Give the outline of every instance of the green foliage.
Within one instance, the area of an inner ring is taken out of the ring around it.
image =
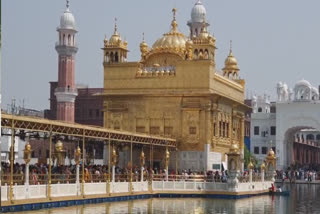
[[[250,161],[250,159],[251,159],[254,166],[257,167],[257,165],[258,161],[256,159],[250,152],[246,146],[244,146],[244,167],[246,170],[248,165]]]

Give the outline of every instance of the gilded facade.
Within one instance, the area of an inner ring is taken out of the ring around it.
[[[226,163],[226,155],[232,142],[236,142],[243,151],[244,137],[244,112],[248,109],[244,103],[244,91],[245,81],[239,78],[239,67],[230,47],[230,53],[225,62],[225,66],[222,73],[217,71],[215,59],[216,43],[216,38],[207,31],[208,24],[205,17],[205,9],[199,0],[192,10],[191,19],[188,23],[190,27],[190,36],[186,37],[183,33],[179,32],[176,17],[177,10],[173,8],[173,18],[171,24],[171,30],[156,41],[150,48],[144,40],[140,43],[141,60],[137,62],[127,62],[127,43],[120,38],[116,24],[113,34],[110,39],[104,39],[104,58],[104,126],[108,128],[171,137],[178,140],[178,169],[210,170],[216,164]],[[154,156],[155,161],[163,162],[163,156],[155,151]]]

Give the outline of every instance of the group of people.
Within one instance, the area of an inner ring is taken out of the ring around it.
[[[170,169],[168,173],[168,180],[186,180],[184,181],[192,180],[216,182],[227,182],[228,172],[223,170],[207,171],[208,172],[200,171],[194,171],[190,169],[188,170],[177,171]],[[76,165],[71,165],[67,166],[52,166],[51,171],[51,177],[52,183],[74,183],[76,180]],[[110,167],[110,178],[108,175],[108,165],[85,165],[84,172],[84,178],[85,182],[102,182],[112,178],[112,170]],[[35,185],[36,184],[48,184],[49,165],[43,163],[29,164],[29,184]],[[165,180],[167,177],[166,169],[160,170],[162,169],[144,167],[142,171],[144,181],[149,180],[151,175],[152,180]],[[15,163],[13,167],[14,183],[21,185],[25,183],[25,169],[26,165],[24,164]],[[115,168],[115,174],[114,178],[116,182],[130,181],[131,178],[130,173],[130,168],[126,167],[122,168],[117,166]],[[11,168],[9,163],[1,162],[2,172],[2,184],[9,183],[10,181],[10,176]],[[137,166],[132,166],[132,181],[141,181],[141,167]],[[80,182],[82,179],[82,166],[80,166]]]
[[[288,180],[291,182],[294,182],[298,180],[312,182],[310,181],[320,180],[320,171],[318,171],[315,169],[313,169],[305,167],[306,168],[292,169],[288,168],[287,170],[277,170],[276,173],[276,178],[283,181]]]

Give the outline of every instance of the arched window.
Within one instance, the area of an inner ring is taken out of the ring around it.
[[[119,62],[119,58],[118,53],[117,51],[115,54],[115,62]]]
[[[195,49],[194,52],[194,58],[197,59],[198,57],[198,49]]]
[[[65,45],[65,34],[63,34],[63,45]]]
[[[195,35],[198,36],[198,29],[196,27],[195,31]]]
[[[307,140],[314,140],[314,135],[312,134],[308,134],[306,137]]]
[[[262,108],[260,106],[258,109],[258,112],[262,112]]]
[[[320,141],[320,135],[319,133],[316,137],[316,140],[319,141]]]
[[[204,56],[205,59],[209,59],[209,53],[207,49],[205,49]]]
[[[110,62],[113,62],[114,60],[114,55],[112,51],[110,54]]]
[[[69,33],[68,38],[68,45],[71,45],[71,35]]]

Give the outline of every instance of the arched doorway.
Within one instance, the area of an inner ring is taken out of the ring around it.
[[[311,129],[320,130],[320,122],[313,118],[307,117],[293,117],[281,121],[277,121],[277,127],[279,127],[276,138],[276,148],[278,160],[277,158],[277,164],[278,168],[285,169],[298,160],[300,163],[302,159],[304,163],[311,163],[314,159],[314,155],[308,152],[313,149],[308,149],[302,153],[297,153],[297,150],[304,148],[303,145],[304,144],[308,146],[307,141],[307,137],[306,139],[307,134],[300,135],[302,145],[294,145],[298,141],[297,137],[297,133],[303,130],[307,129]]]

